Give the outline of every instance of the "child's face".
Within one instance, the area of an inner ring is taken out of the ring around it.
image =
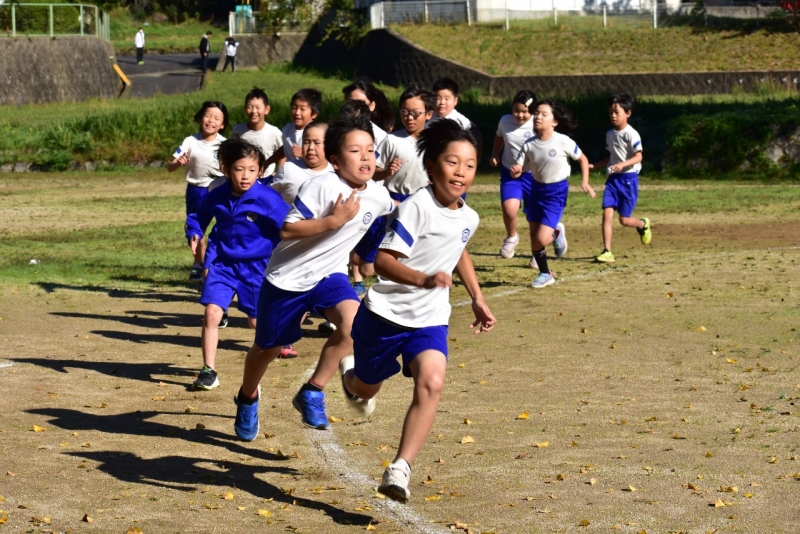
[[[436,114],[440,117],[445,117],[448,115],[454,110],[458,103],[458,97],[453,94],[449,89],[443,89],[437,92],[437,103]]]
[[[317,114],[313,112],[309,103],[301,100],[293,100],[291,106],[291,112],[292,120],[297,129],[302,129],[313,120],[316,118]]]
[[[250,188],[256,181],[260,173],[259,163],[257,159],[253,157],[245,157],[234,162],[230,169],[225,169],[227,178],[231,181],[231,187],[233,192],[238,195],[242,194]]]
[[[254,98],[245,103],[244,110],[248,118],[250,125],[259,125],[263,124],[266,116],[270,111],[270,106],[265,104],[261,98]]]
[[[201,118],[200,123],[201,132],[204,137],[208,136],[212,136],[218,133],[225,126],[224,121],[224,114],[219,108],[211,107],[206,110]]]
[[[339,176],[355,189],[361,189],[373,177],[376,165],[374,141],[370,134],[362,130],[354,130],[347,134],[344,139],[338,155],[330,155],[329,158],[331,163]]]
[[[426,161],[426,166],[428,173],[432,178],[434,193],[438,201],[445,206],[455,210],[458,206],[458,199],[467,192],[474,179],[477,166],[477,154],[474,146],[466,141],[455,141],[450,143],[435,161]]]
[[[618,103],[614,103],[609,109],[610,120],[615,129],[621,129],[625,127],[628,123],[628,119],[631,115],[631,111],[625,111]]]
[[[401,106],[399,111],[402,122],[408,133],[414,136],[423,131],[426,123],[433,116],[433,111],[426,111],[425,104],[421,98],[417,97],[413,97],[405,100]]]
[[[356,89],[347,95],[347,101],[355,100],[364,102],[368,106],[370,111],[374,111],[376,105],[374,101],[370,101],[365,93],[359,89]]]
[[[523,103],[518,102],[514,104],[512,110],[512,114],[515,120],[518,124],[522,124],[526,123],[530,119],[532,115],[529,110],[528,106]]]
[[[553,114],[552,108],[546,104],[540,104],[534,112],[534,128],[537,132],[544,131],[553,130],[558,123]]]
[[[318,169],[324,167],[327,163],[324,151],[324,141],[326,130],[324,127],[315,127],[310,129],[305,129],[303,133],[302,156],[306,164],[309,169]]]

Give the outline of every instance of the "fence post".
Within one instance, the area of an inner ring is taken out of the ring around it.
[[[505,30],[508,31],[509,29],[509,15],[508,4],[507,0],[505,2]]]
[[[653,28],[657,30],[657,6],[658,4],[657,0],[653,0]]]
[[[427,24],[429,23],[429,19],[428,4],[427,0],[424,3],[424,23]]]
[[[11,5],[11,11],[12,31],[12,37],[16,37],[16,6],[13,2]]]
[[[605,5],[603,5],[603,27],[606,28],[607,28],[607,6]]]
[[[553,8],[554,16],[554,25],[558,26],[558,12],[557,8]]]
[[[50,36],[54,38],[54,13],[53,4],[49,4],[49,18]]]
[[[467,13],[467,18],[468,26],[471,26],[471,21],[472,23],[471,17],[471,13],[470,9],[469,0],[467,0],[465,1]]]
[[[80,24],[80,35],[83,36],[84,34],[84,8],[83,4],[80,4],[79,8]]]

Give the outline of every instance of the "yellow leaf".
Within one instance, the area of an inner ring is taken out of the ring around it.
[[[591,524],[589,520],[587,519],[582,519],[578,525],[579,526],[588,526]]]
[[[83,522],[89,523],[93,522],[93,519],[87,514],[85,514],[82,519]]]
[[[707,331],[707,328],[705,326],[701,326],[694,330],[697,332],[703,332]]]
[[[691,483],[688,483],[687,486],[688,489],[697,491],[699,488],[695,485]]]
[[[616,349],[617,347],[616,345],[612,343],[609,347],[611,349]]]
[[[466,418],[464,420],[464,424],[468,425],[472,425],[473,423],[470,419]]]
[[[383,459],[382,462],[382,468],[385,468],[389,466],[391,462],[389,460],[385,459]],[[439,462],[442,463],[444,462]]]
[[[127,534],[141,534],[143,531],[138,527],[130,527],[126,533]]]
[[[440,464],[442,464],[446,462],[441,458],[439,458],[439,459],[434,462]]]
[[[634,492],[638,490],[636,488],[632,486],[628,486],[627,488],[623,488],[622,491],[629,492]]]
[[[0,496],[0,502],[5,502],[6,499],[1,495]]]
[[[155,396],[151,399],[154,401],[163,401],[165,400],[165,396]]]
[[[581,333],[585,334],[588,333],[588,329],[586,328],[581,328]]]
[[[565,479],[565,475],[561,473],[559,473],[558,475],[557,473],[556,479],[560,481],[564,481]]]
[[[376,529],[378,528],[371,524],[371,521],[367,526],[365,530],[370,531],[371,531],[378,530]]]
[[[460,368],[465,368],[465,364],[463,363],[459,363],[458,366]]]
[[[578,443],[577,442],[573,440],[569,446],[570,447],[577,447],[578,445]]]
[[[769,459],[769,463],[771,464],[775,464],[777,461],[776,457],[772,457]]]
[[[258,509],[258,515],[261,516],[266,517],[270,517],[274,514],[271,511],[262,509]]]
[[[475,443],[475,439],[470,436],[465,436],[461,439],[460,443],[463,444]]]
[[[545,448],[549,447],[549,442],[539,442],[541,443],[536,443],[536,447],[539,448]]]
[[[713,456],[713,454],[709,451],[707,451],[705,455],[706,458],[712,458]]]
[[[724,502],[720,499],[717,499],[713,504],[713,505],[715,508],[724,507],[726,506]]]
[[[35,432],[42,432],[46,430],[46,428],[37,425],[33,425],[33,426],[32,430]]]
[[[2,515],[4,516],[0,517],[0,524],[6,524],[8,519],[8,516],[6,515]]]
[[[187,406],[184,412],[186,413],[190,413],[196,410],[198,408],[191,406]]]
[[[748,492],[744,494],[745,498],[752,498],[754,494],[749,492]]]
[[[441,499],[441,496],[435,494],[424,498],[425,501],[436,501]]]
[[[331,423],[339,423],[343,421],[343,419],[338,417],[332,416],[328,418]]]
[[[588,482],[589,485],[595,485],[597,482],[598,481],[594,478],[590,478]]]
[[[423,485],[426,485],[435,482],[433,478],[429,475],[428,475],[427,479],[422,482]]]
[[[237,506],[237,510],[242,511],[246,510],[246,507],[244,506]]]
[[[223,497],[225,501],[226,500],[234,500],[234,496],[232,492],[226,492]]]
[[[515,418],[518,420],[525,420],[529,419],[529,412],[526,411],[521,413]]]
[[[738,492],[738,488],[737,486],[733,486],[723,487],[721,486],[719,491],[731,493],[736,493]]]
[[[674,293],[670,292],[667,293],[667,298],[672,298],[674,295]]]

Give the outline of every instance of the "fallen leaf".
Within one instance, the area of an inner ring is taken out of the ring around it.
[[[439,459],[434,462],[440,464],[442,464],[446,462],[441,458],[439,458]],[[388,466],[388,463],[387,464]]]
[[[6,475],[11,477],[16,476],[16,473],[15,473],[11,471],[7,471]]]
[[[201,423],[197,423],[195,427],[195,429],[200,430],[202,430],[206,428],[206,426],[205,425]]]
[[[727,486],[729,487],[720,486],[720,491],[728,493],[737,493],[738,491],[738,487],[736,486]]]
[[[707,451],[705,455],[706,458],[713,458],[713,454],[709,451]]]
[[[581,328],[581,333],[584,334],[588,333],[588,329],[586,328]]]
[[[726,362],[732,364],[737,362],[737,359],[726,358]]]
[[[441,499],[441,496],[435,494],[424,498],[425,501],[436,501]]]
[[[617,347],[616,345],[612,343],[609,347],[611,349],[616,349]]]
[[[142,531],[140,527],[136,526],[138,527],[130,527],[126,533],[127,534],[142,534],[143,531]]]
[[[184,413],[190,413],[197,410],[197,407],[187,406],[184,411]]]
[[[632,486],[628,486],[627,488],[623,488],[622,491],[629,492],[634,492],[638,490],[636,488]]]
[[[270,517],[274,514],[271,511],[262,509],[258,509],[258,515],[261,516],[266,517]]]
[[[557,473],[556,479],[559,481],[564,481],[565,479],[565,475],[561,473],[559,473],[558,475]]]
[[[703,332],[707,331],[707,328],[705,326],[701,326],[694,330],[697,332]]]
[[[246,510],[246,507],[244,506],[237,506],[237,510],[242,511]]]
[[[224,500],[234,500],[234,496],[232,492],[226,492],[223,497]]]
[[[163,401],[165,400],[165,396],[155,396],[151,399],[154,401]]]
[[[752,498],[754,494],[749,492],[748,492],[744,494],[745,498]]]
[[[589,485],[595,485],[597,482],[598,481],[594,478],[590,478],[588,482],[586,483]]]
[[[714,503],[710,504],[712,506],[716,508],[723,507],[727,506],[725,504],[721,499],[717,499]]]
[[[343,419],[338,417],[332,416],[328,418],[331,423],[339,423],[343,421]]]
[[[545,448],[549,447],[549,442],[539,442],[541,443],[536,443],[536,447],[539,448]]]
[[[6,500],[1,494],[0,497],[0,502],[5,502]]]
[[[385,468],[389,466],[391,462],[389,460],[385,459],[383,459],[381,463],[382,464],[382,468]],[[443,461],[438,462],[441,463],[443,463]]]
[[[460,441],[461,444],[464,444],[475,443],[475,439],[470,436],[464,436]]]
[[[521,413],[515,418],[518,420],[525,420],[529,419],[529,412],[526,411]]]
[[[435,482],[433,478],[429,475],[428,475],[427,479],[421,482],[422,485],[426,485]]]
[[[578,445],[578,443],[577,442],[573,440],[570,445],[567,446],[570,447],[577,447]]]
[[[45,428],[34,424],[32,430],[35,432],[43,432],[47,429]]]
[[[667,293],[667,298],[672,298],[674,295],[674,293],[670,292]]]
[[[465,364],[463,363],[459,363],[458,366],[460,368],[465,368]]]
[[[516,459],[523,459],[527,457],[528,456],[527,452],[523,452],[521,453],[514,458]]]
[[[4,516],[0,517],[0,525],[5,524],[6,524],[8,520],[8,516],[6,515],[2,515]]]
[[[687,488],[691,490],[698,491],[699,489],[699,487],[691,483],[687,483]]]
[[[93,519],[87,514],[85,514],[82,519],[83,522],[89,523],[93,522]]]
[[[591,524],[589,520],[587,519],[583,519],[579,522],[578,526],[579,526],[583,527],[588,526]]]
[[[464,420],[464,424],[468,425],[472,425],[473,423],[470,419],[466,418]]]
[[[365,530],[370,531],[378,530],[377,529],[377,527],[371,524],[371,521],[367,526]]]

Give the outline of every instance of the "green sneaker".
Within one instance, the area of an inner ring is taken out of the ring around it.
[[[604,250],[601,254],[596,257],[596,261],[603,263],[614,263],[615,259],[612,251]]]
[[[641,230],[640,235],[642,245],[649,245],[652,239],[652,234],[651,229],[650,222],[649,218],[643,218],[644,226]]]

